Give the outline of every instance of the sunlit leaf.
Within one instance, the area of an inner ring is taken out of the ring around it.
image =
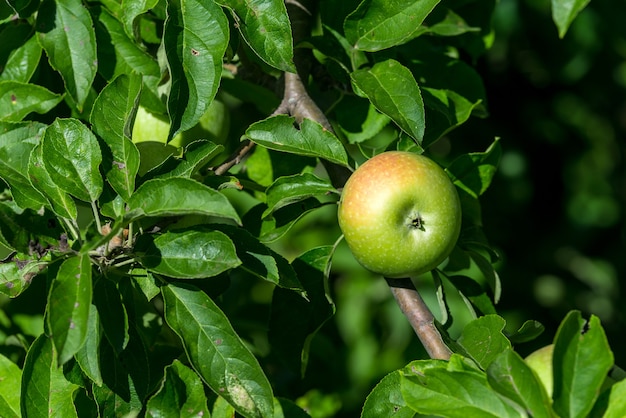
[[[238,28],[244,39],[258,56],[268,64],[282,71],[297,72],[293,63],[293,50],[290,20],[283,0],[254,0],[242,2],[235,0],[217,0],[218,3],[231,9]]]
[[[480,152],[463,154],[453,161],[446,169],[455,185],[463,189],[476,198],[484,193],[490,185],[499,164],[502,152],[500,144],[497,138],[485,152]]]
[[[94,134],[82,123],[75,119],[57,119],[46,129],[42,143],[42,149],[45,166],[52,180],[64,191],[86,202],[92,202],[98,199],[103,189],[103,180],[98,167],[102,161],[102,156],[98,142]]]
[[[485,369],[489,366],[494,359],[507,349],[511,348],[511,343],[502,332],[505,325],[504,319],[499,316],[493,314],[480,317],[467,324],[464,328],[458,342],[467,352],[470,355]]]
[[[168,179],[153,179],[142,184],[132,196],[128,203],[129,209],[137,212],[143,216],[173,216],[189,214],[197,214],[221,217],[240,223],[239,216],[228,200],[223,194],[204,185],[194,180],[186,178],[170,178]]]
[[[348,158],[344,147],[334,134],[323,128],[320,124],[309,119],[304,119],[298,129],[294,126],[295,118],[284,115],[277,115],[255,123],[247,129],[246,134],[252,141],[273,150],[320,158],[345,166],[348,166]]]
[[[388,116],[404,131],[412,137],[419,143],[423,140],[425,128],[424,105],[420,89],[410,70],[395,60],[390,59],[376,64],[371,69],[357,70],[351,74],[352,81],[362,93],[361,94],[366,96],[378,110]]]
[[[599,394],[599,390],[613,363],[613,356],[603,329],[598,318],[592,315],[589,320],[583,319],[580,312],[572,311],[563,320],[555,336],[553,358],[554,382],[553,398],[555,411],[561,416],[582,417],[587,416]]]
[[[273,416],[273,398],[271,386],[257,360],[236,333],[225,315],[208,296],[195,287],[178,284],[169,284],[161,288],[165,306],[165,317],[168,324],[180,337],[189,360],[194,368],[213,391],[228,400],[240,414],[248,418],[269,418]]]
[[[128,200],[135,189],[135,178],[139,169],[140,156],[137,148],[130,139],[130,121],[134,116],[134,112],[137,107],[141,85],[141,80],[139,76],[130,77],[122,75],[106,86],[100,93],[94,104],[90,118],[95,133],[102,138],[107,147],[104,151],[103,168],[108,181],[116,192],[121,195],[124,200]]]
[[[401,382],[401,375],[400,371],[395,371],[384,377],[374,388],[367,397],[363,406],[361,418],[413,418],[415,415],[415,411],[407,406],[402,396],[400,388]]]
[[[20,383],[22,374],[22,370],[13,362],[3,355],[0,354],[0,416],[8,418],[18,418],[22,416],[20,412],[20,396],[21,390]]]
[[[281,177],[268,187],[266,191],[268,208],[265,213],[266,215],[287,205],[315,196],[321,196],[336,192],[336,190],[328,180],[322,179],[310,173],[297,174],[297,175]]]
[[[439,2],[439,0],[398,0],[394,1],[378,0],[364,0],[354,12],[348,16],[344,23],[344,29],[348,40],[356,49],[368,51],[377,51],[405,43],[421,33],[420,26],[425,19]]]
[[[217,91],[222,71],[222,61],[229,39],[228,21],[221,8],[212,1],[186,0],[174,0],[168,3],[168,17],[165,24],[163,41],[172,80],[168,101],[168,111],[171,120],[170,139],[179,132],[192,128],[199,120],[208,108]]]
[[[171,277],[191,279],[211,277],[240,265],[241,261],[237,256],[235,247],[231,240],[223,233],[218,231],[195,229],[175,230],[156,236],[144,234],[137,241],[136,250],[142,265],[149,271]]]
[[[551,0],[552,10],[552,18],[557,27],[560,39],[564,37],[569,27],[579,13],[588,5],[590,0]]]

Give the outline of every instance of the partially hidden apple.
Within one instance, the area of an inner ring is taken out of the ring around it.
[[[552,398],[553,388],[553,370],[552,361],[554,348],[554,344],[549,344],[533,352],[525,358],[527,365],[534,371],[546,390],[549,398]]]
[[[456,189],[446,173],[439,165],[425,156],[403,151],[388,151],[371,158],[359,167],[348,180],[342,192],[338,212],[338,222],[347,243],[354,256],[365,268],[389,278],[400,278],[418,275],[434,269],[448,257],[459,237],[461,225],[461,205]]]

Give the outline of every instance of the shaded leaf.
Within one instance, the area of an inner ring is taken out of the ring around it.
[[[362,95],[368,98],[377,109],[391,118],[400,128],[419,143],[423,140],[425,128],[425,111],[420,89],[410,70],[395,60],[390,59],[376,64],[371,69],[357,70],[351,74],[352,81]]]
[[[373,52],[405,43],[420,34],[420,26],[425,19],[439,2],[439,0],[399,0],[391,2],[383,0],[364,0],[355,11],[348,16],[343,24],[347,39],[356,49]]]
[[[42,142],[42,150],[45,167],[51,178],[62,190],[86,202],[95,202],[103,191],[103,180],[99,170],[102,157],[97,139],[91,131],[82,123],[75,119],[57,119],[46,129]]]
[[[99,325],[117,356],[126,348],[129,340],[129,325],[127,313],[122,301],[119,290],[114,282],[105,277],[101,277],[95,282],[93,302],[99,314]]]
[[[0,82],[0,120],[5,121],[19,121],[32,112],[43,114],[51,110],[63,99],[62,95],[56,94],[38,85],[17,81],[5,80]]]
[[[87,336],[89,321],[89,314],[92,296],[92,276],[91,261],[87,255],[69,257],[62,263],[53,282],[49,293],[47,322],[55,348],[58,354],[59,365],[66,363],[82,346]]]
[[[235,0],[217,0],[218,3],[231,9],[238,28],[246,42],[259,57],[268,64],[280,70],[295,73],[296,69],[293,63],[293,51],[291,26],[284,1],[280,0],[254,0],[242,2]]]
[[[87,325],[87,333],[84,344],[75,354],[75,358],[82,371],[95,385],[100,386],[103,384],[100,361],[100,344],[101,340],[100,323],[98,312],[95,306],[91,304],[89,311],[89,317]]]
[[[322,206],[318,200],[314,198],[307,198],[307,199],[285,206],[280,209],[275,211],[269,216],[262,220],[260,227],[259,236],[261,242],[266,243],[271,243],[281,238],[285,234],[301,219],[309,213]]]
[[[144,234],[137,239],[136,252],[142,265],[151,272],[171,277],[190,279],[212,277],[240,265],[241,261],[237,256],[235,247],[230,239],[223,232],[202,229],[174,230],[157,236]]]
[[[612,385],[608,390],[607,390],[602,393],[599,399],[595,404],[590,416],[593,418],[621,418],[626,416],[626,380],[622,380]]]
[[[25,83],[29,81],[38,66],[42,52],[42,48],[37,40],[37,37],[31,36],[23,45],[16,49],[10,54],[6,63],[0,75],[0,81],[7,80],[12,80]]]
[[[96,45],[95,33],[90,14],[80,0],[66,0],[62,1],[46,0],[41,4],[38,14],[36,25],[38,38],[46,53],[52,67],[59,71],[64,81],[66,90],[76,102],[77,108],[81,110],[86,99],[97,71]]]
[[[176,359],[173,363],[165,368],[165,377],[161,387],[148,401],[146,409],[146,417],[160,418],[161,417],[197,417],[210,416],[204,391],[204,387],[202,382],[198,375],[191,369],[184,365]]]
[[[345,149],[340,141],[329,131],[325,129],[318,123],[309,119],[304,119],[298,129],[294,126],[295,118],[284,115],[277,115],[252,124],[245,133],[251,141],[273,150],[326,159],[337,164],[348,166],[348,159]]]
[[[502,152],[500,144],[497,138],[485,152],[480,152],[464,154],[455,159],[446,169],[452,180],[456,186],[461,188],[476,198],[484,193],[490,185],[499,164]]]
[[[163,40],[171,78],[171,87],[168,99],[168,111],[171,121],[169,138],[173,138],[177,133],[190,129],[195,125],[208,108],[217,91],[222,71],[222,61],[229,39],[228,21],[221,8],[214,1],[185,0],[174,0],[168,3],[168,17],[165,23]]]
[[[130,211],[136,211],[138,217],[143,216],[173,216],[189,214],[196,214],[221,217],[241,223],[239,216],[228,200],[223,194],[204,185],[194,180],[186,178],[169,178],[167,179],[155,179],[147,181],[139,187],[129,200],[128,205]]]
[[[533,320],[526,320],[522,325],[517,331],[507,337],[513,344],[517,344],[534,340],[537,337],[542,334],[545,328],[540,322]]]
[[[257,360],[236,333],[225,315],[209,297],[198,289],[191,286],[185,286],[178,284],[169,284],[161,288],[165,306],[165,319],[174,332],[178,334],[184,346],[186,354],[194,368],[213,391],[228,400],[240,414],[246,417],[264,417],[268,418],[273,416],[273,398],[271,386]]]
[[[184,177],[189,178],[221,152],[223,151],[224,147],[207,140],[198,140],[186,145],[182,159],[170,157],[161,165],[152,170],[149,174],[157,178],[163,179],[175,177]]]
[[[33,277],[39,273],[47,266],[47,262],[32,260],[23,260],[15,259],[13,260],[0,263],[0,293],[13,298],[17,297],[28,288],[32,281]]]
[[[326,278],[325,274],[333,249],[330,245],[312,249],[294,260],[292,265],[306,293],[306,297],[299,293],[287,289],[275,288],[272,300],[272,305],[269,329],[269,341],[281,360],[293,372],[303,376],[307,366],[311,341],[317,332],[328,319],[334,314],[335,308],[333,302],[327,297],[325,285]],[[298,316],[292,313],[298,311]]]

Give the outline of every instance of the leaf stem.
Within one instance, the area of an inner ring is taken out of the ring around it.
[[[414,330],[430,357],[436,359],[449,360],[452,352],[445,343],[435,323],[435,319],[432,313],[409,278],[395,279],[385,278],[400,308],[409,321]]]

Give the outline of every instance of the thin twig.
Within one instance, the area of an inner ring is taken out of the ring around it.
[[[449,360],[452,352],[445,343],[435,323],[435,319],[430,310],[423,300],[410,279],[393,279],[385,278],[400,308],[409,321],[428,354],[431,358],[436,359]]]

